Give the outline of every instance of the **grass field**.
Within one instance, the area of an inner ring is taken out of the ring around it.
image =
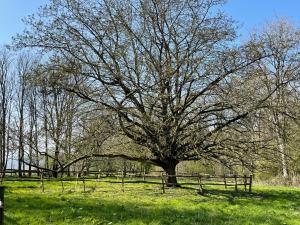
[[[61,224],[69,225],[76,224],[133,224],[140,225],[144,224],[161,225],[176,224],[180,225],[197,224],[230,224],[234,225],[261,224],[271,224],[275,225],[286,224],[300,224],[300,189],[295,188],[279,187],[254,186],[252,194],[230,190],[225,191],[223,188],[215,189],[208,187],[204,196],[197,194],[197,190],[190,188],[183,188],[167,189],[165,194],[162,194],[160,185],[145,183],[125,183],[125,192],[123,192],[121,183],[112,183],[105,180],[101,182],[87,181],[85,193],[81,182],[76,187],[74,182],[64,182],[64,193],[59,182],[45,182],[45,193],[42,193],[38,182],[5,182],[6,189],[5,194],[5,223],[14,225],[21,224],[52,224],[56,225]]]

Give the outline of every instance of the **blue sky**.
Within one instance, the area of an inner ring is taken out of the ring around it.
[[[277,17],[285,17],[296,23],[300,23],[300,0],[228,0],[228,2],[225,6],[225,11],[235,19],[240,22],[243,26],[240,32],[243,36],[248,33],[255,27],[258,27],[264,24],[265,21],[269,21]],[[37,10],[39,6],[49,2],[49,0],[0,0],[0,45],[9,43],[11,37],[17,33],[22,31],[24,27],[21,19],[25,16],[33,13]]]
[[[300,0],[229,0],[225,6],[225,11],[242,25],[240,33],[243,35],[249,34],[255,27],[259,27],[263,26],[266,22],[283,17],[288,19],[297,25],[300,25]]]
[[[22,21],[21,21],[24,17],[33,13],[36,12],[39,7],[40,6],[50,1],[46,0],[0,0],[0,45],[9,43],[10,40],[12,36],[23,31],[24,27],[24,25]]]

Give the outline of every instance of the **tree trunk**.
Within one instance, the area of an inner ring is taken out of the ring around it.
[[[58,172],[57,172],[59,167],[58,162],[59,158],[58,160],[59,154],[59,150],[58,145],[56,145],[56,149],[54,154],[55,154],[54,158],[53,167],[53,176],[54,178],[58,178]]]
[[[278,148],[281,158],[282,174],[284,178],[287,178],[288,176],[288,166],[286,158],[286,154],[285,145],[284,139],[282,138],[278,135],[278,141],[277,139],[278,143]]]
[[[171,161],[163,164],[162,167],[166,173],[167,177],[166,184],[168,187],[178,187],[180,186],[177,181],[176,172],[176,167],[178,163],[178,161],[174,160]]]
[[[29,140],[29,164],[30,162],[28,169],[29,170],[28,175],[29,176],[31,177],[32,173],[32,166],[31,166],[33,163],[34,162],[33,157],[33,125],[32,118],[30,118],[30,125],[29,138],[28,142]]]
[[[43,108],[44,124],[45,139],[44,144],[45,142],[45,168],[49,169],[49,165],[48,150],[48,120],[47,103],[47,91],[46,86],[44,86],[43,93]]]

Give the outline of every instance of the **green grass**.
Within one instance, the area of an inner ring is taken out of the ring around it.
[[[144,224],[161,225],[176,224],[180,225],[197,224],[230,224],[234,225],[261,224],[300,224],[300,190],[296,188],[255,186],[252,194],[241,192],[236,193],[232,190],[226,191],[221,187],[214,189],[208,187],[204,196],[197,194],[197,190],[190,188],[183,188],[167,189],[163,195],[159,184],[144,183],[125,183],[125,192],[123,192],[121,183],[99,182],[88,181],[85,194],[81,183],[75,187],[75,182],[64,182],[64,193],[62,191],[60,182],[45,182],[45,193],[41,192],[38,182],[8,182],[3,183],[7,187],[5,193],[5,224],[39,224],[67,224],[133,224],[140,225]]]

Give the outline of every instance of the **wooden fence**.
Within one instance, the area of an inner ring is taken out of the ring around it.
[[[84,171],[86,172],[78,171],[72,171],[72,176],[66,176],[68,172],[61,173],[59,179],[55,179],[50,176],[48,172],[42,171],[30,171],[31,176],[26,176],[21,179],[17,177],[18,171],[16,170],[9,170],[5,172],[5,180],[10,181],[37,181],[41,183],[41,189],[44,193],[44,181],[60,181],[62,186],[62,192],[64,189],[63,181],[69,181],[82,182],[84,190],[85,192],[86,186],[85,182],[88,180],[95,180],[99,182],[101,178],[110,177],[115,177],[119,179],[122,186],[122,191],[126,190],[125,189],[125,179],[131,178],[140,179],[144,182],[151,180],[151,179],[157,181],[152,183],[161,184],[162,193],[164,193],[168,187],[174,186],[177,184],[168,183],[168,177],[175,177],[179,180],[184,178],[186,180],[179,182],[180,186],[196,186],[199,193],[202,194],[204,193],[206,186],[222,186],[226,189],[233,186],[235,191],[241,190],[251,192],[252,190],[252,175],[222,175],[216,176],[201,174],[194,174],[190,175],[188,174],[168,175],[161,171],[153,171],[147,175],[144,171],[140,171],[132,173],[128,172],[124,173],[124,171]],[[21,172],[24,174],[29,174],[29,170],[26,170]]]
[[[251,175],[247,176],[247,175],[242,176],[236,175],[224,175],[220,176],[202,175],[196,175],[198,176],[192,175],[170,175],[162,174],[161,179],[162,177],[162,189],[164,194],[165,192],[165,188],[168,186],[176,185],[177,184],[167,183],[168,177],[185,178],[193,179],[197,181],[198,182],[188,182],[180,183],[180,185],[197,185],[198,187],[198,192],[202,194],[203,194],[205,189],[204,186],[213,186],[217,185],[218,186],[222,185],[226,189],[231,186],[233,186],[236,192],[237,190],[238,192],[238,186],[242,186],[244,191],[252,192],[252,186],[253,176]]]

